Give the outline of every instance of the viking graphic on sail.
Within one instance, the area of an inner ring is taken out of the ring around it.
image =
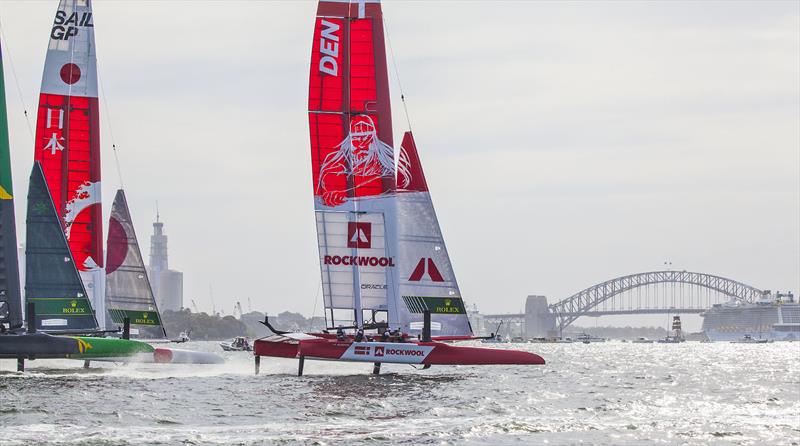
[[[379,139],[374,122],[369,115],[356,115],[351,120],[349,133],[341,143],[335,147],[335,151],[326,156],[320,168],[319,182],[317,188],[317,195],[322,195],[322,200],[325,205],[334,207],[345,203],[348,196],[354,196],[354,189],[383,178],[394,178],[396,171],[393,148]],[[406,185],[410,178],[407,164],[400,162],[399,168],[403,174],[399,177]],[[347,186],[348,181],[330,181],[341,176],[347,177],[353,176],[352,186]]]

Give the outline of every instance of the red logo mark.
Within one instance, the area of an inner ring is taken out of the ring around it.
[[[63,65],[59,72],[62,81],[69,85],[75,84],[80,80],[81,76],[81,71],[78,65],[72,63],[68,63]]]
[[[383,357],[385,353],[385,347],[381,346],[376,346],[374,355],[377,357]]]
[[[421,281],[424,275],[427,274],[433,282],[444,282],[444,278],[439,271],[434,262],[431,258],[421,258],[408,280],[411,281]]]
[[[371,248],[371,223],[367,222],[348,222],[348,237],[347,248]]]
[[[369,355],[370,353],[370,347],[368,346],[356,346],[354,349],[354,354],[357,355]]]

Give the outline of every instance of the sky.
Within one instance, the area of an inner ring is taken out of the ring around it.
[[[572,2],[383,0],[383,7],[394,58],[390,59],[395,141],[408,127],[399,96],[401,86],[440,223],[464,299],[486,313],[521,312],[527,294],[540,294],[555,302],[601,281],[628,274],[663,269],[666,260],[675,268],[720,275],[764,289],[800,291],[800,2]],[[216,308],[230,314],[236,301],[273,314],[286,310],[321,315],[319,259],[315,236],[306,100],[315,1],[94,1],[94,19],[100,77],[104,212],[107,217],[116,188],[121,184],[111,147],[115,142],[131,212],[146,257],[157,203],[169,242],[170,267],[184,272],[184,305],[194,299],[201,311]],[[33,157],[32,130],[49,32],[58,1],[1,0],[0,11],[16,196],[23,197]],[[25,216],[24,199],[16,199],[17,216]],[[25,224],[18,224],[21,242]]]

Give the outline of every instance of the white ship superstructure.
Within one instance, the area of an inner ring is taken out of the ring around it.
[[[777,293],[774,297],[768,291],[763,298],[755,303],[744,303],[733,301],[722,304],[715,304],[711,309],[704,313],[703,330],[711,341],[735,341],[743,338],[748,335],[755,339],[782,340],[800,340],[800,304],[795,299],[792,293]]]

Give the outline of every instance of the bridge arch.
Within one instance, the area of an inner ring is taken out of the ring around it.
[[[719,276],[702,273],[685,271],[670,271],[656,271],[633,274],[615,278],[592,286],[556,303],[549,305],[548,310],[556,317],[557,329],[562,330],[580,317],[587,314],[600,304],[618,295],[640,287],[658,284],[687,284],[707,288],[730,298],[749,303],[755,302],[764,296],[764,291],[737,281]]]

